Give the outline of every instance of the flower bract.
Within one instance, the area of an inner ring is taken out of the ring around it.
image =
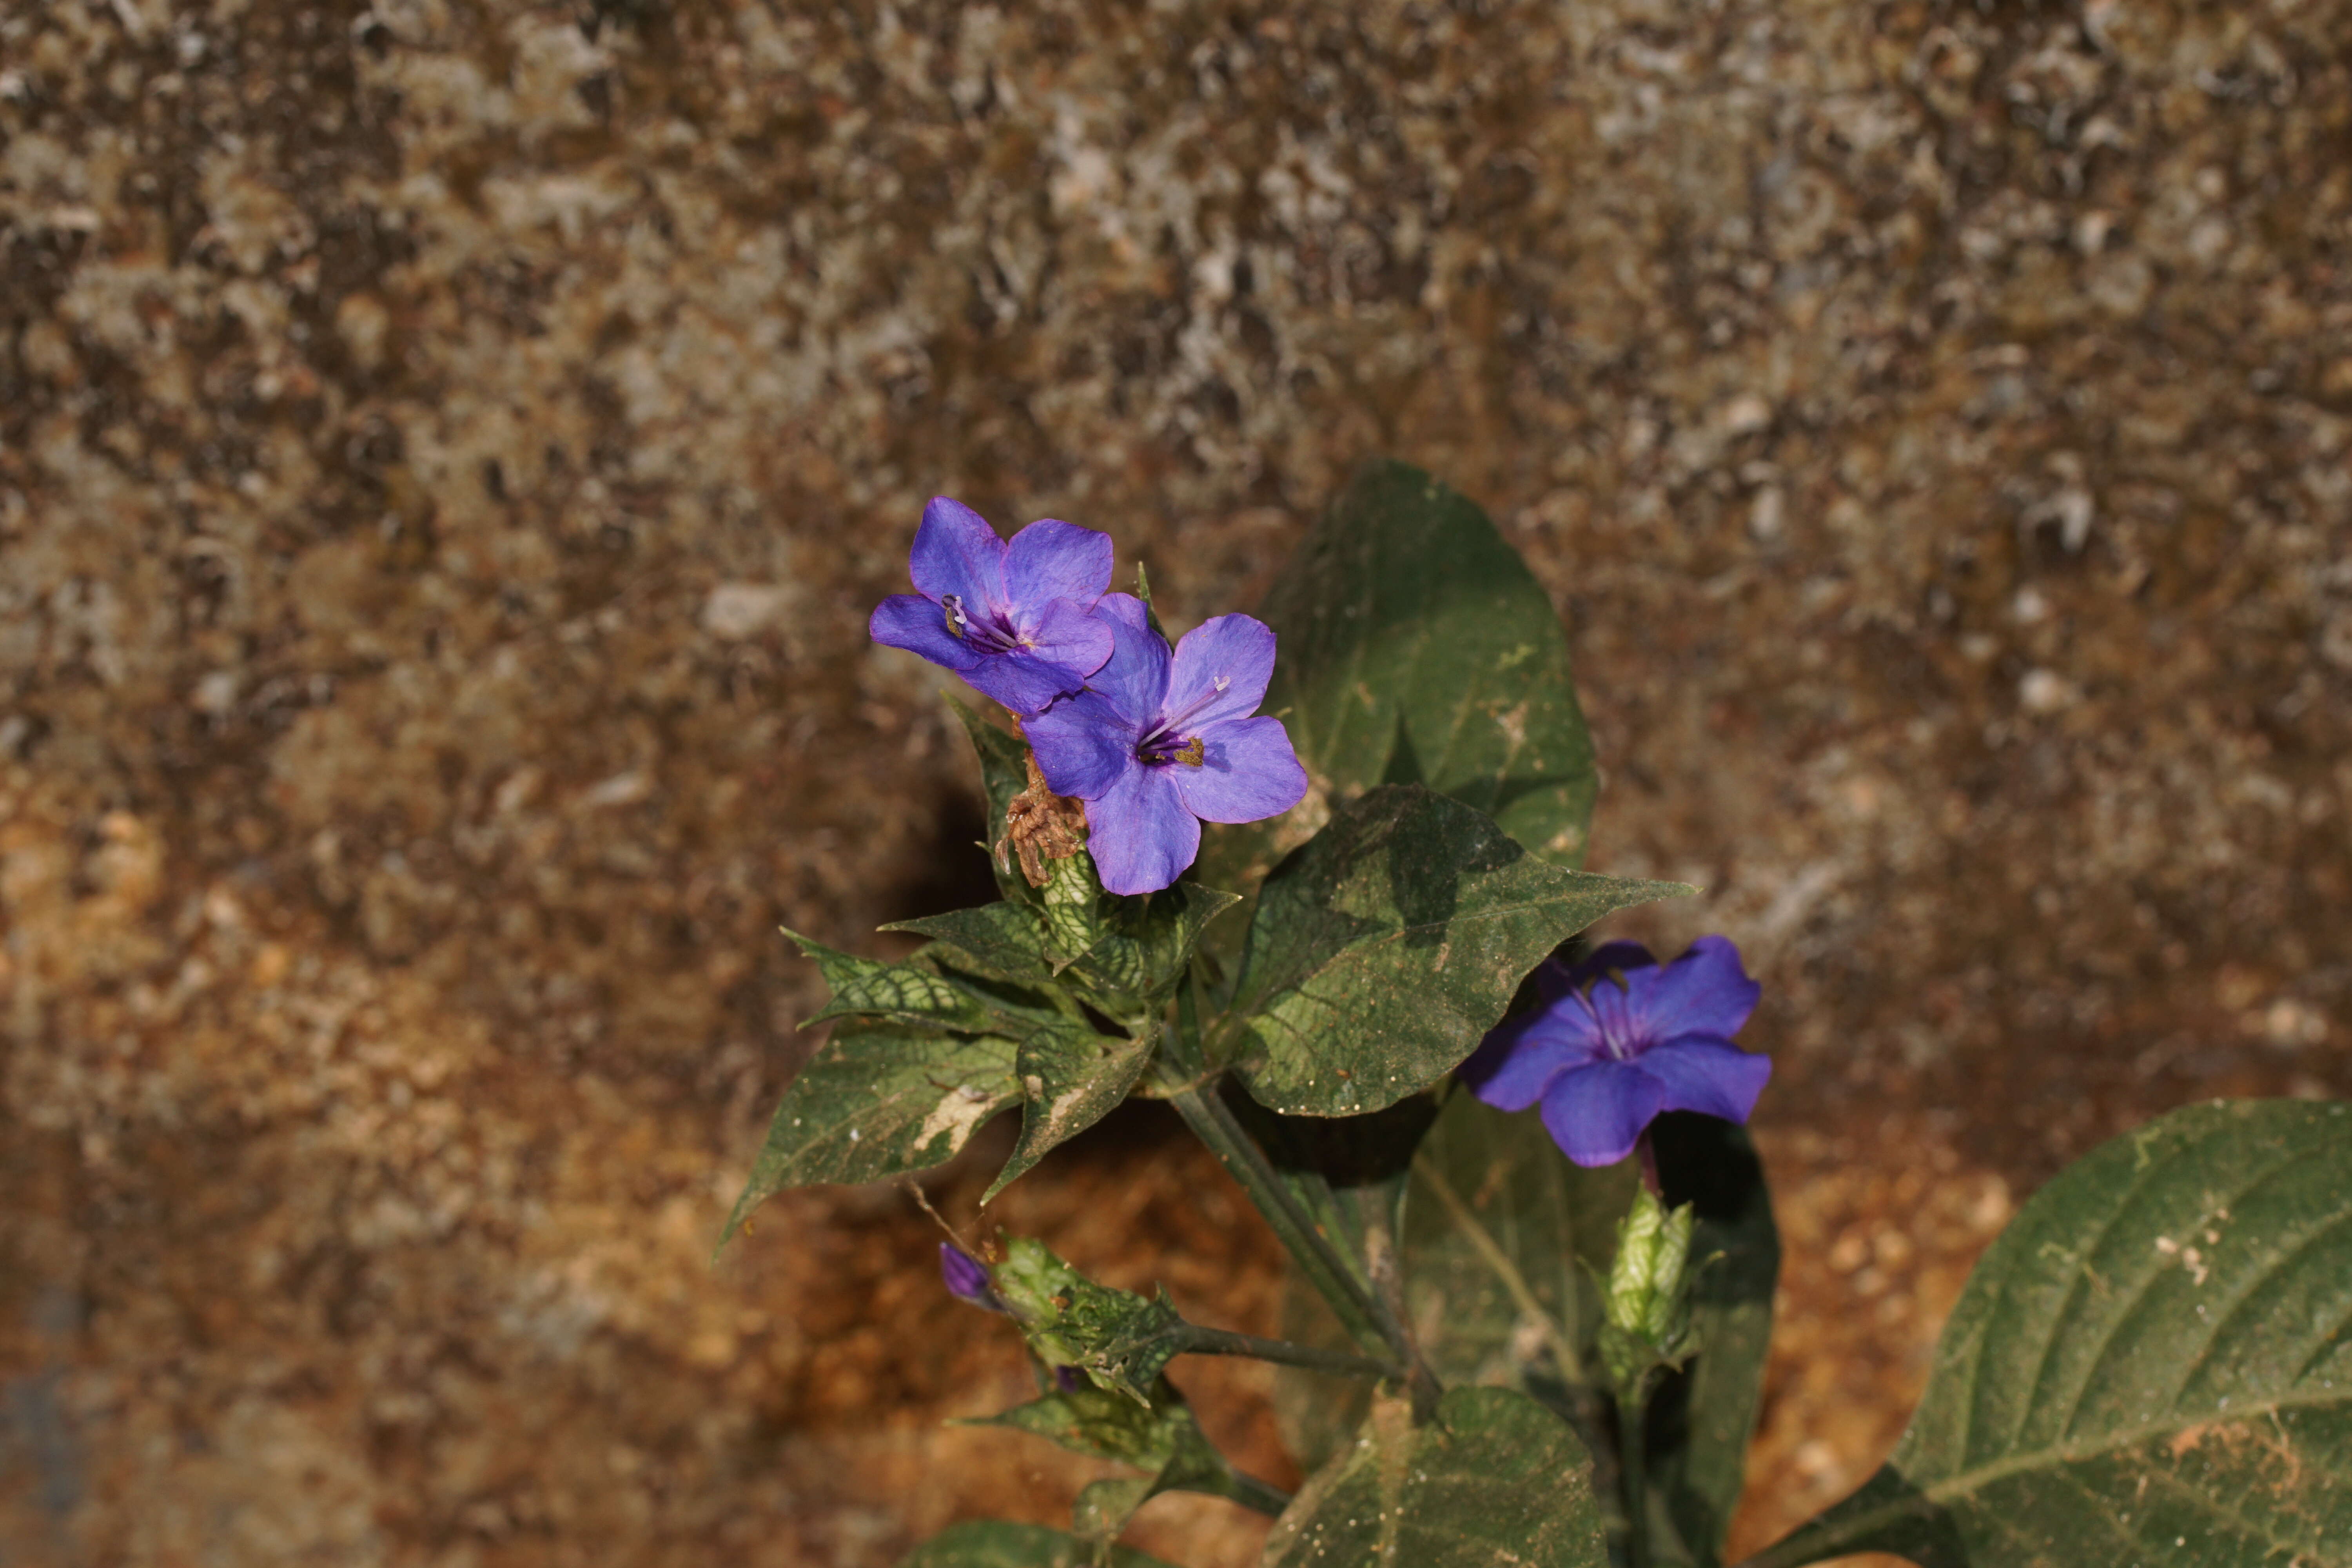
[[[1202,821],[1240,824],[1278,815],[1303,798],[1308,782],[1280,720],[1254,714],[1272,674],[1276,639],[1270,628],[1246,615],[1232,614],[1208,620],[1187,634],[1171,653],[1140,601],[1124,594],[1106,594],[1097,617],[1112,629],[1115,650],[1078,694],[1024,721],[1024,730],[1050,788],[1085,802],[1090,852],[1106,889],[1127,895],[1168,888],[1197,856]]]
[[[1108,534],[1055,520],[1034,521],[1006,542],[975,510],[944,496],[928,503],[910,554],[910,570],[917,594],[890,595],[873,612],[868,629],[874,641],[912,651],[959,674],[974,688],[1020,714],[1035,712],[1066,693],[1076,691],[1112,655],[1111,629],[1091,611],[1110,583],[1114,553]]]
[[[1771,1072],[1769,1058],[1742,1051],[1730,1041],[1755,1007],[1761,988],[1745,973],[1736,947],[1722,936],[1706,936],[1672,963],[1660,967],[1646,948],[1625,942],[1606,943],[1576,967],[1549,963],[1536,977],[1541,1005],[1496,1026],[1459,1072],[1479,1099],[1499,1109],[1517,1111],[1539,1103],[1546,1129],[1570,1159],[1583,1166],[1607,1165],[1626,1157],[1650,1122],[1664,1110],[1690,1110],[1744,1123]]]

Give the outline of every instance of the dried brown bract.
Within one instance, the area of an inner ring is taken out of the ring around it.
[[[1047,879],[1043,861],[1067,858],[1084,847],[1087,829],[1082,802],[1053,793],[1044,778],[1033,755],[1025,757],[1029,786],[1008,802],[1005,836],[995,847],[1000,857],[1008,842],[1029,885],[1043,886]]]

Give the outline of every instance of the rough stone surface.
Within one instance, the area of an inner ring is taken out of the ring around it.
[[[1782,1066],[1763,1118],[1796,1265],[1744,1541],[1853,1483],[1892,1437],[1960,1272],[2013,1200],[2103,1134],[2210,1093],[2347,1093],[2352,1008],[2352,5],[1754,3],[897,5],[457,0],[0,0],[0,1559],[36,1563],[879,1563],[958,1515],[1055,1516],[1088,1473],[1059,1455],[937,1425],[1018,1394],[1017,1352],[935,1284],[928,1225],[888,1192],[794,1194],[713,1272],[708,1247],[792,1066],[816,982],[773,926],[852,945],[877,921],[973,897],[979,826],[928,673],[863,638],[929,493],[1106,528],[1186,621],[1251,603],[1352,462],[1392,453],[1485,500],[1568,615],[1607,776],[1594,863],[1711,889],[1625,930],[1734,935],[1768,986],[1749,1038]],[[1015,1186],[999,1208],[1088,1266],[1263,1331],[1273,1316],[1273,1246],[1163,1121],[1138,1113]],[[1259,1527],[1221,1505],[1171,1501],[1137,1539],[1202,1568],[1246,1562]],[[1258,1381],[1228,1366],[1188,1371],[1215,1434],[1283,1481]]]

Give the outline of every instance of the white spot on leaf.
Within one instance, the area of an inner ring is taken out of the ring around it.
[[[969,1086],[961,1086],[944,1096],[923,1122],[914,1141],[915,1149],[925,1150],[940,1133],[949,1136],[948,1152],[959,1152],[976,1126],[986,1117],[994,1103],[994,1097],[982,1092],[975,1096]]]

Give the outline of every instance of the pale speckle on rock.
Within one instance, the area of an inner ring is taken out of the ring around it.
[[[2079,692],[2073,683],[2055,672],[2045,668],[2036,668],[2027,672],[2019,682],[2019,700],[2027,711],[2039,715],[2054,714],[2071,706],[2079,700]]]
[[[777,622],[785,612],[791,598],[791,591],[782,585],[730,582],[714,587],[704,602],[700,620],[705,629],[719,638],[732,640],[752,637]]]

